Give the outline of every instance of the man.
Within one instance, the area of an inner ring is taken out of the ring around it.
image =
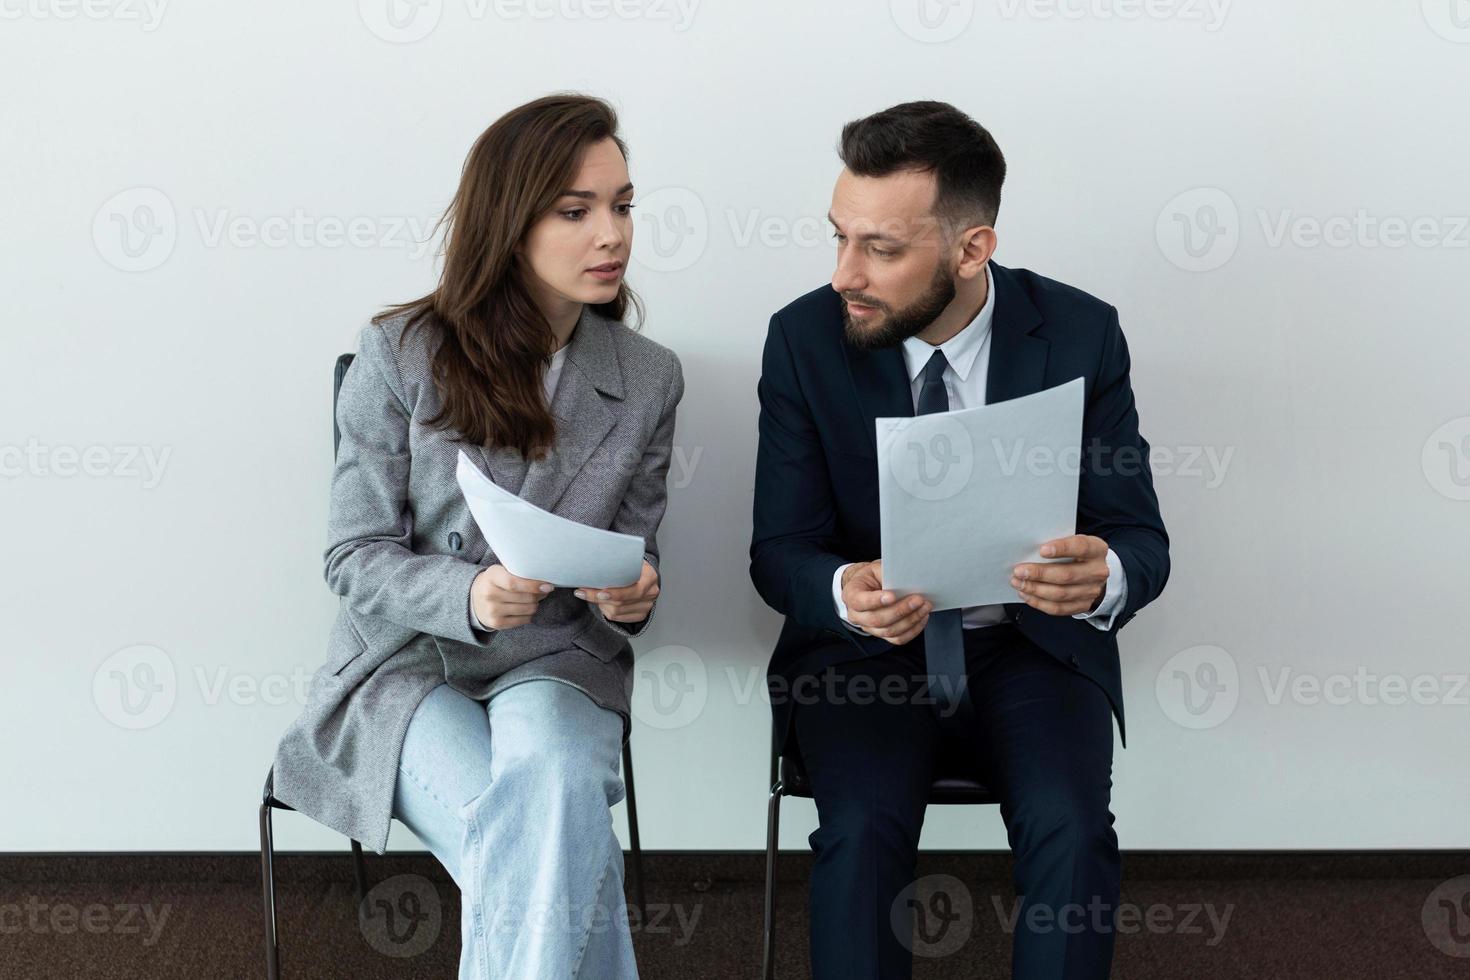
[[[811,957],[817,980],[910,977],[912,916],[903,892],[913,881],[925,804],[941,760],[957,759],[996,795],[1015,859],[1014,885],[1022,899],[1013,945],[1014,977],[1095,978],[1109,973],[1121,870],[1110,800],[1113,713],[1125,738],[1116,633],[1166,585],[1168,548],[1130,385],[1128,351],[1114,307],[1072,287],[992,262],[1005,160],[988,131],[947,103],[905,103],[844,126],[830,216],[839,248],[833,280],[773,315],[763,355],[751,576],[764,601],[787,617],[767,673],[782,751],[800,756],[815,798],[820,826],[812,836]],[[935,612],[922,596],[897,597],[882,587],[875,419],[973,407],[1031,394],[1081,376],[1086,388],[1076,535],[1040,544],[1042,556],[1072,561],[1020,564],[1014,570],[1015,602]]]

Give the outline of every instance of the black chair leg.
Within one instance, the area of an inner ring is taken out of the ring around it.
[[[775,936],[775,874],[778,843],[780,802],[784,787],[777,781],[771,791],[768,804],[768,817],[764,912],[765,927],[763,965],[763,980],[774,980]]]
[[[268,980],[280,980],[279,952],[276,927],[276,917],[273,866],[273,848],[271,808],[268,802],[262,802],[260,808],[259,823],[261,850],[262,884],[263,893],[267,975]]]
[[[356,839],[352,839],[351,844],[354,866],[354,878],[357,901],[360,908],[368,892],[366,868],[361,844]]]
[[[630,740],[624,743],[623,760],[626,794],[626,805],[629,825],[631,854],[633,861],[634,883],[634,892],[637,905],[638,921],[642,924],[645,920],[647,909],[645,893],[645,879],[638,825]]]

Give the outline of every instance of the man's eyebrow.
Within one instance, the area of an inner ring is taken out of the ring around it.
[[[565,191],[561,196],[566,197],[573,197],[582,199],[593,200],[597,198],[596,192],[584,190],[574,190]],[[615,192],[613,197],[619,197],[633,190],[633,183],[629,182]]]
[[[896,246],[902,246],[908,243],[894,237],[876,232],[865,232],[857,236],[857,240],[861,242],[877,241]],[[829,211],[826,218],[840,234],[841,228]]]

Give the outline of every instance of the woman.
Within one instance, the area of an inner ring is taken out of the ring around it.
[[[490,126],[471,149],[450,209],[443,272],[433,293],[380,314],[361,332],[359,352],[342,382],[337,412],[341,438],[332,486],[325,578],[344,600],[303,714],[281,741],[274,772],[276,797],[382,853],[394,815],[428,846],[462,889],[461,977],[637,977],[622,893],[622,857],[608,808],[623,796],[618,757],[628,732],[632,658],[628,639],[647,629],[659,591],[655,534],[666,507],[666,476],[683,376],[677,356],[620,322],[636,301],[622,280],[631,244],[631,184],[613,110],[600,99],[558,94],[514,109]],[[642,536],[647,551],[639,580],[619,588],[568,588],[521,578],[497,562],[470,515],[454,476],[461,450],[496,483],[537,506],[584,524]]]

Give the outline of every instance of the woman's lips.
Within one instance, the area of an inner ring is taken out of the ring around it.
[[[624,266],[620,263],[608,263],[587,270],[590,275],[604,281],[614,281],[621,277]]]

